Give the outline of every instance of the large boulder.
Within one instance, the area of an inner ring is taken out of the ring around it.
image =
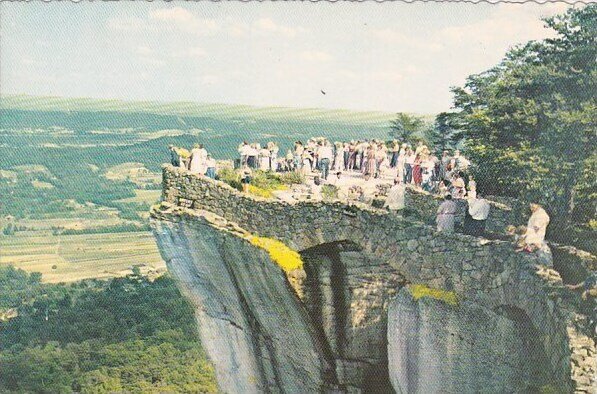
[[[497,313],[472,303],[459,302],[449,293],[438,291],[422,292],[428,294],[421,296],[405,286],[390,304],[388,315],[388,365],[391,382],[397,393],[440,393],[517,392],[534,391],[549,384],[548,372],[549,368],[534,335],[535,331],[521,311],[510,310]]]

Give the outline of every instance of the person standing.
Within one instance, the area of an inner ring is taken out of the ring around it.
[[[406,147],[405,160],[405,173],[404,177],[407,184],[412,182],[412,168],[414,164],[415,156],[413,152],[410,147]]]
[[[405,152],[404,148],[401,148],[397,160],[396,166],[397,172],[396,177],[402,180],[402,183],[405,183],[405,158],[406,160]]]
[[[343,145],[344,168],[344,171],[348,171],[348,170],[350,166],[349,160],[350,162],[350,147],[349,143],[345,142]]]
[[[333,158],[333,151],[328,141],[323,141],[325,142],[321,142],[318,151],[319,162],[320,168],[322,175],[323,180],[327,180],[329,174],[330,164]]]
[[[278,158],[279,148],[275,142],[271,142],[269,145],[270,157],[270,170],[275,172],[277,171],[278,163]]]
[[[412,173],[413,183],[414,181],[415,186],[420,187],[421,187],[422,181],[422,161],[421,154],[417,154],[413,162]]]
[[[392,141],[391,150],[391,155],[392,153],[390,164],[390,168],[394,168],[397,166],[398,162],[398,158],[400,150],[400,145],[397,140]]]
[[[206,164],[206,168],[207,168],[206,172],[206,176],[212,179],[216,179],[216,160],[209,154],[207,155]]]
[[[266,147],[268,146],[265,146],[259,150],[259,166],[260,170],[265,171],[269,171],[271,167],[270,164],[270,150]]]
[[[207,155],[207,151],[204,149],[202,144],[196,144],[191,152],[190,171],[197,174],[204,175],[207,169],[206,165]]]
[[[447,194],[444,201],[438,208],[436,221],[437,225],[437,232],[453,233],[454,231],[455,216],[457,211],[457,207],[450,194]]]
[[[252,178],[252,172],[251,168],[247,165],[245,165],[242,170],[241,173],[241,177],[240,181],[242,186],[243,192],[248,193],[249,191],[249,186],[251,182]]]
[[[175,167],[180,167],[180,157],[177,150],[173,145],[169,145],[169,148],[171,156],[171,165]]]
[[[490,209],[489,203],[479,195],[468,199],[468,214],[465,219],[464,228],[464,233],[475,236],[484,236],[486,221],[489,215]]]
[[[530,204],[530,209],[532,213],[527,224],[527,229],[525,237],[525,242],[528,247],[533,248],[533,247],[542,248],[543,245],[547,227],[550,221],[550,217],[540,205],[533,203]]]
[[[343,144],[340,142],[336,142],[335,145],[333,168],[334,171],[340,171],[344,170],[345,165],[344,162],[344,157]]]
[[[258,144],[253,143],[255,144],[248,145],[250,146],[247,149],[247,165],[251,168],[257,168],[258,164],[257,162],[258,152],[259,154],[258,148]]]
[[[245,164],[247,164],[248,155],[251,148],[247,141],[243,141],[243,142],[239,147],[238,151],[240,155],[240,165],[241,169]]]

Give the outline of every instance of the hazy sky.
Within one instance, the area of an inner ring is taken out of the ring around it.
[[[450,86],[461,85],[469,74],[483,71],[498,62],[511,45],[550,35],[539,18],[564,11],[566,4],[526,5],[499,4],[377,3],[196,3],[178,2],[82,3],[60,2],[11,3],[1,2],[0,10],[0,94],[21,94],[215,103],[336,108],[433,113],[448,109],[451,105]]]

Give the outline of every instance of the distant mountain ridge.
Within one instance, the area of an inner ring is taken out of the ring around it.
[[[395,117],[395,113],[390,113],[374,111],[358,111],[338,109],[276,107],[260,107],[245,105],[223,104],[208,104],[188,102],[129,101],[110,99],[75,98],[50,97],[21,95],[10,95],[0,98],[0,109],[9,109],[39,111],[78,111],[101,112],[108,111],[146,113],[200,117],[210,117],[229,120],[245,120],[252,119],[278,121],[276,120],[287,120],[314,121],[325,123],[344,123],[387,127],[389,121]],[[425,115],[426,120],[431,119],[433,115]]]

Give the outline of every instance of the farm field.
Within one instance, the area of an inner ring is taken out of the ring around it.
[[[388,122],[394,115],[387,113],[313,109],[265,108],[231,105],[180,103],[125,102],[114,100],[65,99],[47,97],[7,96],[0,103],[0,234],[0,265],[13,265],[30,272],[41,272],[46,282],[71,282],[86,278],[104,278],[122,276],[134,265],[143,265],[143,270],[166,269],[151,233],[147,231],[149,207],[160,199],[161,164],[169,160],[168,143],[189,148],[195,143],[203,143],[216,159],[229,161],[237,156],[237,146],[244,140],[259,142],[276,141],[283,151],[291,147],[294,141],[321,135],[340,140],[363,138],[388,138]]]
[[[119,277],[131,273],[133,266],[138,266],[143,273],[153,272],[157,273],[164,272],[166,267],[158,251],[152,233],[147,231],[137,232],[61,235],[56,235],[43,231],[16,232],[16,235],[0,237],[0,265],[11,265],[29,272],[42,272],[43,281],[51,283],[79,281],[83,279]]]

